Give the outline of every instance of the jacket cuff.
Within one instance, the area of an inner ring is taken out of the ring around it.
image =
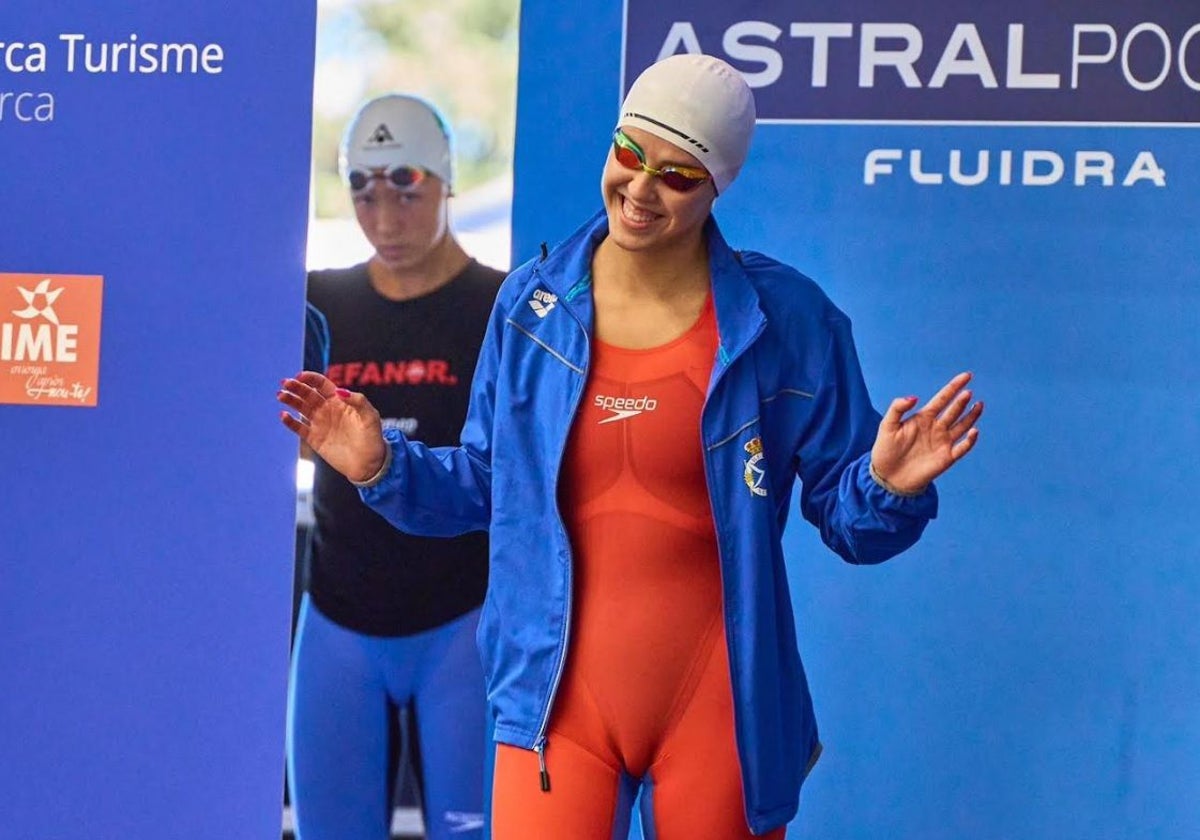
[[[936,485],[932,482],[917,495],[901,492],[878,476],[870,462],[869,451],[858,464],[857,479],[859,490],[865,497],[869,506],[881,511],[887,511],[907,517],[930,519],[936,518],[938,507],[938,497]]]
[[[920,491],[916,492],[906,492],[901,490],[889,482],[878,472],[874,466],[873,461],[869,461],[869,473],[871,478],[881,487],[888,492],[904,498],[916,498],[920,496],[928,489],[928,485]]]
[[[385,439],[385,458],[379,470],[371,477],[363,481],[357,481],[352,479],[348,479],[352,485],[361,489],[372,488],[384,479],[390,469],[393,459],[393,450],[391,444]]]

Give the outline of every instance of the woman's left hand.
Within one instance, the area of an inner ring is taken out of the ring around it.
[[[881,421],[871,455],[871,464],[877,478],[888,488],[905,495],[916,495],[968,453],[976,443],[979,432],[975,425],[983,411],[983,402],[977,402],[968,409],[973,393],[966,387],[972,376],[968,371],[955,376],[924,406],[908,417],[903,416],[917,405],[917,396],[894,399]]]

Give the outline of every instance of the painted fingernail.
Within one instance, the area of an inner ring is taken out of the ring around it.
[[[349,397],[351,393],[348,389],[340,388],[336,388],[336,395],[340,398],[345,399]]]

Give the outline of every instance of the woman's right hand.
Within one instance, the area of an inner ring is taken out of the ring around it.
[[[382,425],[379,413],[362,394],[339,389],[323,374],[305,370],[294,378],[284,379],[276,399],[293,412],[282,411],[280,420],[327,463],[351,481],[362,482],[374,477],[384,465],[388,447],[382,436]]]

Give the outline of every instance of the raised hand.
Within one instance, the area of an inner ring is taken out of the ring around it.
[[[966,387],[972,376],[968,371],[955,376],[924,406],[908,417],[903,416],[917,405],[918,397],[909,397],[894,399],[881,421],[871,455],[871,464],[876,476],[890,489],[903,494],[918,494],[930,483],[968,453],[976,443],[979,434],[976,424],[983,411],[983,402],[977,402],[968,409],[973,393]]]
[[[306,371],[283,381],[276,398],[295,414],[283,411],[280,418],[284,425],[294,432],[331,466],[352,481],[364,481],[377,474],[385,460],[387,446],[382,436],[382,425],[379,413],[362,394],[339,389],[326,377],[316,372]]]

